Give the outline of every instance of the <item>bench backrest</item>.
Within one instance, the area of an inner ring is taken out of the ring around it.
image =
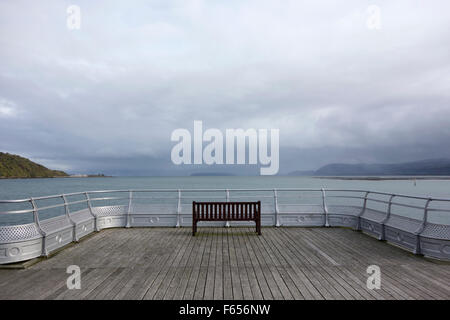
[[[261,211],[261,201],[255,202],[195,202],[194,200],[192,210],[194,220],[216,221],[237,220],[247,221],[259,219]]]

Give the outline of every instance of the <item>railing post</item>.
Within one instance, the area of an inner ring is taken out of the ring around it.
[[[281,224],[279,220],[279,213],[278,200],[277,189],[273,189],[274,195],[274,201],[275,219],[275,226],[280,228]]]
[[[329,221],[328,210],[326,202],[326,196],[324,188],[321,189],[322,195],[322,201],[325,217],[325,227],[329,227],[330,226]]]
[[[72,219],[70,216],[70,211],[67,200],[65,194],[62,194],[61,196],[64,202],[64,204],[65,212],[66,216],[71,223],[73,227],[73,241],[78,242],[78,238],[76,234],[76,222],[72,220]]]
[[[380,222],[381,224],[381,234],[378,239],[379,240],[385,240],[385,224],[388,220],[390,217],[391,213],[392,201],[395,196],[394,194],[390,196],[387,210],[386,215],[386,217]]]
[[[178,189],[178,195],[177,212],[177,219],[176,228],[182,227],[181,226],[181,195],[181,191],[182,190]]]
[[[91,200],[89,195],[88,192],[85,192],[85,196],[87,200],[87,203],[90,214],[94,217],[94,218],[95,229],[98,233],[100,230],[98,226],[98,218],[96,214],[94,214],[92,207]]]
[[[129,200],[127,213],[127,217],[126,228],[130,228],[131,224],[131,215],[132,205],[133,191],[130,190],[129,193]]]
[[[259,236],[260,234],[261,236],[261,222],[262,224],[261,219],[261,201],[258,201],[258,206],[257,204],[258,211],[258,215],[256,225],[257,225],[256,228]]]
[[[367,206],[367,204],[368,196],[370,192],[368,191],[366,191],[364,198],[363,206],[361,212],[358,214],[357,219],[357,226],[356,230],[359,231],[361,231],[361,217],[365,211]]]
[[[226,189],[226,202],[230,202],[230,198],[229,189]],[[225,226],[225,227],[229,228],[230,226],[230,225],[229,221],[226,221]]]
[[[38,209],[36,204],[33,198],[30,198],[30,201],[32,205],[33,209],[33,215],[34,221],[36,224],[38,228],[39,233],[42,235],[42,255],[48,257],[48,252],[46,248],[46,232],[42,229],[39,218],[38,213]]]
[[[416,246],[413,252],[415,254],[421,254],[420,237],[421,233],[424,231],[427,221],[428,216],[428,212],[429,204],[431,203],[432,199],[433,198],[428,198],[424,208],[424,213],[423,220],[421,225],[415,233],[416,239]]]

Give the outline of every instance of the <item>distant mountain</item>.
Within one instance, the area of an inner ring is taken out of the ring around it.
[[[60,177],[69,176],[64,171],[51,170],[39,164],[35,163],[30,160],[17,155],[13,155],[8,153],[4,153],[0,152],[0,178],[39,178]]]
[[[332,164],[326,165],[315,171],[314,175],[317,176],[411,176],[420,175],[427,176],[442,175],[440,176],[450,175],[450,159],[429,159],[420,161],[402,163],[390,164]]]

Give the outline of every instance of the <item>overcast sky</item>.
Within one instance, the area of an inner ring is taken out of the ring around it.
[[[193,120],[202,120],[205,128],[256,128],[280,128],[280,172],[314,169],[332,162],[397,162],[450,156],[450,2],[446,0],[365,1],[357,0],[335,1],[198,0],[102,1],[37,1],[1,0],[0,5],[0,151],[19,154],[50,167],[74,173],[103,173],[121,175],[161,175],[186,174],[197,167],[173,165],[169,156],[174,143],[170,141],[171,132],[179,127],[193,131]],[[71,30],[67,26],[67,7],[74,4],[81,8],[81,29]],[[380,9],[381,24],[379,29],[368,28],[372,4]],[[215,166],[209,170],[222,171],[223,167]]]

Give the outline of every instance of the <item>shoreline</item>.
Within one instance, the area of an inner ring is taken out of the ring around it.
[[[319,179],[340,180],[348,180],[371,181],[383,181],[396,180],[400,181],[429,180],[450,180],[450,176],[295,176],[283,175],[265,176],[261,176],[255,175],[254,177],[278,177],[301,178]],[[0,177],[0,180],[37,179],[45,179],[68,178],[109,178],[120,177],[124,178],[129,177],[136,177],[134,176],[114,176],[92,175],[75,175],[71,176],[63,176],[41,177]],[[247,176],[227,175],[221,176],[199,175],[193,176],[166,176],[164,177],[170,178],[203,177],[228,177],[226,178],[235,177],[245,177]],[[138,177],[146,178],[151,177],[156,177],[161,178],[165,176],[137,176]]]
[[[450,176],[311,176],[311,178],[320,179],[346,180],[357,180],[374,181],[397,180],[411,180],[409,181],[418,180],[450,180]]]
[[[6,180],[25,179],[46,179],[65,178],[111,178],[114,176],[98,176],[94,175],[90,176],[89,175],[85,176],[56,176],[44,177],[46,176],[38,177],[0,177],[0,180]]]

